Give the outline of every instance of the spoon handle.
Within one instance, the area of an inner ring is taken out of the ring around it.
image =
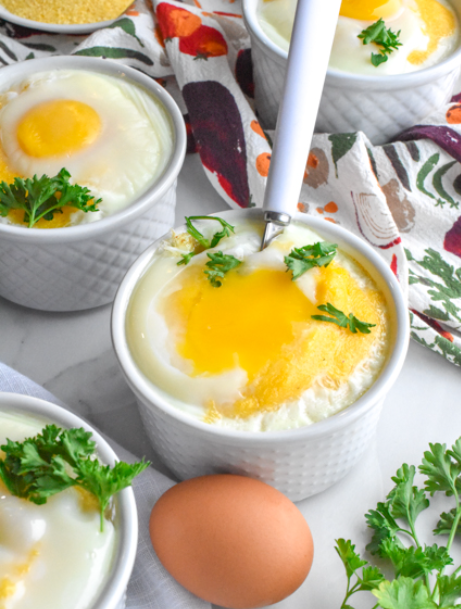
[[[276,212],[272,219],[268,213],[268,220],[272,222],[276,214],[285,214],[290,217],[296,211],[319,106],[340,8],[341,0],[298,0],[292,35],[290,44],[283,96],[279,110],[269,173],[264,197],[263,208],[264,212]]]

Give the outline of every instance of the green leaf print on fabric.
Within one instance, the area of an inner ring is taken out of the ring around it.
[[[127,18],[123,18],[106,27],[107,29],[111,29],[119,27],[125,32],[133,37],[137,40],[141,47],[145,46],[136,34],[136,29],[134,23],[131,19]]]
[[[440,153],[435,153],[424,163],[422,167],[419,171],[417,175],[416,183],[417,187],[422,193],[431,198],[437,201],[436,206],[443,206],[444,202],[437,198],[430,192],[426,189],[424,183],[426,179],[431,172],[438,163],[440,158]]]
[[[436,171],[433,177],[432,183],[439,196],[446,200],[450,205],[451,208],[459,208],[459,202],[454,200],[445,189],[442,182],[443,177],[448,171],[452,166],[456,164],[455,160],[444,165]]]
[[[54,53],[58,50],[53,46],[48,44],[40,43],[35,43],[23,42],[22,44],[28,48],[38,51],[49,52],[54,52]]]
[[[131,49],[115,48],[98,46],[80,50],[74,53],[74,55],[100,57],[104,57],[114,59],[128,58],[140,61],[149,66],[153,65],[153,61],[145,55],[137,51]]]
[[[445,312],[437,308],[439,319],[446,321],[451,321],[461,322],[460,308],[454,304],[453,300],[461,298],[461,268],[456,269],[445,261],[438,251],[429,248],[425,250],[426,256],[420,261],[416,260],[408,250],[405,250],[407,255],[407,259],[415,263],[436,277],[440,278],[443,284],[429,277],[420,276],[411,269],[409,269],[410,277],[410,284],[420,284],[430,288],[427,292],[433,302],[440,302]],[[434,309],[429,308],[422,312],[431,317],[435,317],[434,313]]]
[[[331,153],[335,167],[336,176],[338,179],[338,169],[337,164],[340,159],[351,150],[357,139],[357,133],[344,133],[340,134],[331,134],[328,138],[332,145]]]

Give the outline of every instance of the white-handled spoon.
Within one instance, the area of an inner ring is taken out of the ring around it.
[[[264,216],[266,223],[261,249],[265,247],[274,236],[280,232],[280,228],[289,224],[292,215],[296,210],[319,107],[340,8],[341,0],[298,0],[288,57],[283,96],[279,110],[270,166],[263,204]]]

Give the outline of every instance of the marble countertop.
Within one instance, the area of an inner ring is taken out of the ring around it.
[[[392,485],[390,477],[405,462],[418,465],[429,442],[453,443],[461,434],[461,370],[437,355],[412,342],[402,374],[386,399],[377,434],[360,462],[345,479],[323,493],[298,504],[312,530],[315,547],[314,565],[308,579],[295,594],[274,607],[281,609],[339,609],[346,587],[346,576],[341,563],[334,550],[334,540],[340,537],[351,538],[361,552],[369,538],[363,515],[385,497]],[[39,312],[21,307],[0,298],[0,360],[42,385],[79,413],[138,456],[146,455],[161,471],[166,471],[156,458],[142,428],[133,396],[123,378],[112,350],[109,325],[111,308],[107,306],[84,312],[63,314]],[[185,215],[210,213],[227,209],[204,175],[198,155],[188,157],[179,179],[176,224],[182,223]],[[358,609],[374,605],[368,594],[361,593],[364,600],[352,603]],[[438,514],[434,513],[434,522],[429,521],[428,529],[435,527]]]

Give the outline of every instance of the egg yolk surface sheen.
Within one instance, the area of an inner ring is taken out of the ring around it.
[[[380,18],[385,19],[391,18],[397,14],[403,6],[401,0],[343,0],[341,5],[340,14],[342,16],[354,19],[368,21],[372,21],[380,19]]]
[[[17,127],[17,136],[19,144],[23,151],[30,156],[38,158],[58,156],[70,156],[92,144],[98,138],[101,128],[101,120],[97,112],[89,105],[79,101],[62,99],[41,103],[26,113]]]
[[[258,269],[248,275],[234,270],[227,274],[220,288],[213,288],[200,268],[190,268],[182,274],[181,289],[165,297],[162,308],[168,325],[175,328],[179,337],[176,347],[179,354],[193,364],[193,375],[209,375],[218,374],[239,366],[247,372],[248,382],[239,399],[231,405],[208,404],[208,419],[221,415],[246,417],[258,412],[275,410],[283,403],[298,399],[318,379],[326,386],[336,388],[349,377],[357,365],[366,358],[374,341],[384,332],[385,305],[381,293],[374,289],[362,289],[347,270],[333,263],[321,269],[317,280],[316,297],[319,304],[328,302],[347,314],[351,312],[359,319],[376,325],[369,334],[353,333],[332,323],[313,320],[311,316],[321,313],[300,289],[289,273],[272,269]]]

